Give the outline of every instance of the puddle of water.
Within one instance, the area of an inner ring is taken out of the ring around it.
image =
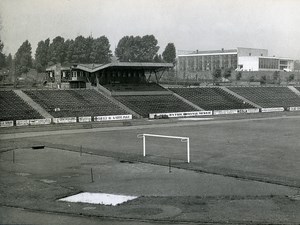
[[[27,173],[21,173],[23,172],[19,173],[16,173],[16,175],[21,176],[29,176],[31,174]]]
[[[117,206],[115,205],[121,204],[130,200],[136,199],[138,197],[136,196],[132,196],[118,195],[102,193],[96,193],[84,192],[75,195],[60,199],[58,200],[60,201],[73,202],[77,202],[95,204],[99,204]]]
[[[97,208],[95,207],[84,207],[83,210],[95,210]]]
[[[295,201],[300,201],[300,194],[296,194],[298,195],[290,196],[290,199],[297,200]]]
[[[52,180],[44,179],[39,180],[45,183],[52,184],[50,183],[55,183],[57,181]]]

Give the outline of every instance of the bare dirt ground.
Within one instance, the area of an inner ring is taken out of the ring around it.
[[[274,118],[246,118],[193,122],[179,122],[139,126],[99,128],[80,130],[71,130],[54,132],[46,131],[32,133],[0,134],[0,153],[0,224],[7,224],[169,224],[300,224],[300,177],[299,126],[300,118],[287,116]],[[135,195],[140,197],[117,206],[110,206],[61,202],[57,199],[84,191],[116,194]],[[158,138],[147,138],[147,158],[142,157],[142,141],[136,137],[141,133],[149,133],[190,137],[191,147],[191,164],[186,163],[185,143],[175,140],[166,140]],[[39,144],[46,145],[45,149],[31,149],[30,146]],[[91,177],[91,168],[93,172],[93,183]],[[171,168],[168,167],[171,159]]]

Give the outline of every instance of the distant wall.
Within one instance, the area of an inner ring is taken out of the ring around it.
[[[192,81],[212,80],[213,79],[212,75],[212,71],[201,71],[197,72],[177,72],[176,74],[177,76],[177,80]],[[249,80],[252,76],[254,80],[258,81],[260,80],[262,76],[266,76],[268,82],[269,81],[273,81],[273,79],[274,71],[241,71],[242,77],[241,76],[241,81],[249,81]],[[288,77],[293,73],[295,77],[293,81],[299,83],[300,81],[300,72],[289,72],[279,71],[279,76],[281,83],[283,83],[287,81]],[[239,72],[235,71],[232,71],[232,76],[228,79],[234,81],[236,80],[236,74]]]

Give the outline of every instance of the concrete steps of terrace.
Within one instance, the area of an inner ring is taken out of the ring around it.
[[[43,108],[26,94],[21,90],[13,90],[16,94],[28,104],[41,115],[45,118],[52,118],[54,117],[50,114]]]
[[[299,89],[297,89],[293,86],[287,86],[290,90],[300,97],[300,91],[297,90]]]
[[[204,111],[204,109],[203,109],[197,105],[191,102],[186,99],[175,93],[173,93],[173,95],[181,100],[186,103],[193,107],[199,111]]]
[[[226,87],[225,86],[221,86],[220,88],[232,95],[245,102],[255,107],[256,108],[262,108],[261,106],[243,97],[244,96],[239,95],[236,93],[232,91]]]
[[[111,93],[107,90],[108,91],[103,91],[104,87],[103,87],[99,89],[98,87],[94,87],[93,89],[95,90],[103,96],[108,99],[112,102],[117,105],[124,110],[130,114],[134,115],[132,116],[138,118],[142,118],[141,116],[123,104],[115,99],[108,93]]]

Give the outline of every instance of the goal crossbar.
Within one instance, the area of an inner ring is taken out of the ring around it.
[[[138,134],[137,137],[139,138],[143,138],[143,155],[145,158],[146,154],[146,136],[151,137],[169,138],[172,139],[179,139],[182,141],[180,142],[185,142],[187,143],[186,148],[187,146],[187,163],[190,163],[190,152],[189,137],[172,136],[163,135],[151,134]]]

